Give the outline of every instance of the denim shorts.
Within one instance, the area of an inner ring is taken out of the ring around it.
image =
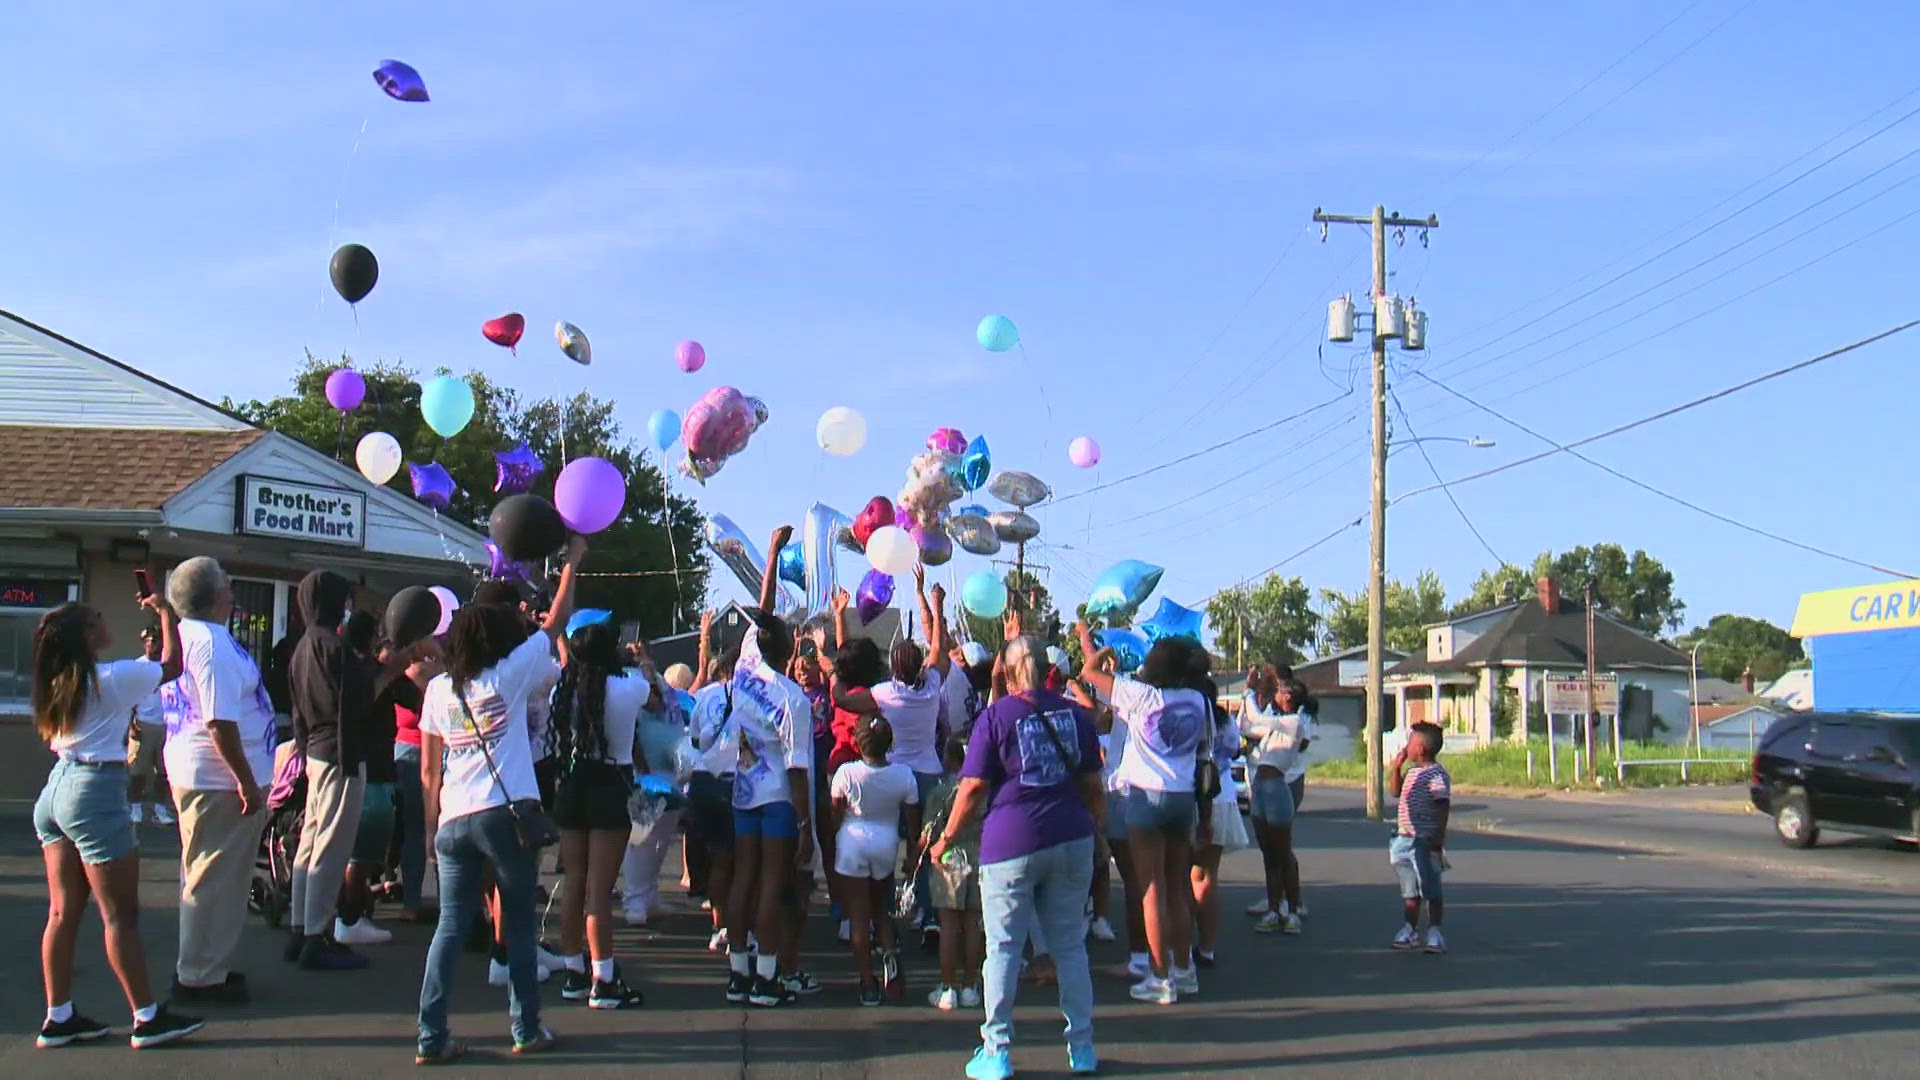
[[[1111,841],[1126,841],[1128,825],[1126,815],[1127,789],[1109,790],[1106,794],[1106,808],[1107,838]]]
[[[127,797],[128,767],[124,761],[89,763],[63,758],[56,761],[33,808],[33,823],[42,847],[64,840],[72,843],[85,864],[105,864],[135,850],[137,845]]]
[[[1443,901],[1443,868],[1430,849],[1427,839],[1395,835],[1390,844],[1390,859],[1398,877],[1403,899],[1423,899],[1435,902]]]
[[[1155,832],[1183,840],[1190,836],[1196,819],[1196,798],[1193,792],[1171,792],[1132,788],[1126,794],[1124,817],[1127,828],[1132,831]]]
[[[777,840],[798,838],[799,834],[797,813],[791,802],[783,800],[748,809],[734,809],[734,829],[737,836],[754,836]]]
[[[1251,817],[1271,825],[1288,825],[1294,820],[1296,810],[1291,786],[1286,782],[1284,775],[1271,770],[1259,770],[1250,782],[1249,792]]]

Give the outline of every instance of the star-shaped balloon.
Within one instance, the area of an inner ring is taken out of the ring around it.
[[[507,495],[522,493],[531,489],[535,480],[544,470],[544,463],[531,451],[527,442],[522,441],[512,450],[495,453],[497,469],[496,494]]]
[[[418,500],[438,511],[448,510],[456,485],[449,472],[437,462],[431,462],[426,465],[409,464],[410,476],[415,496]]]
[[[489,576],[501,579],[527,581],[529,578],[526,566],[522,562],[508,558],[490,539],[484,543],[489,556],[490,564]]]
[[[1201,612],[1186,608],[1163,597],[1154,615],[1139,626],[1149,642],[1157,642],[1163,638],[1184,637],[1199,642],[1204,617]]]

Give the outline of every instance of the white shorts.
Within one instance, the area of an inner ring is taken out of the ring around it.
[[[850,820],[843,824],[837,836],[834,870],[842,876],[875,880],[883,880],[894,876],[899,858],[900,843],[897,825]]]

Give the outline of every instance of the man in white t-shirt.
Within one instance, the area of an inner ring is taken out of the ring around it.
[[[198,556],[175,567],[167,583],[168,600],[179,615],[184,668],[180,683],[188,709],[181,713],[181,730],[169,732],[163,753],[178,813],[182,847],[179,951],[173,995],[181,1000],[238,1003],[249,999],[245,977],[230,967],[245,919],[252,872],[266,816],[262,780],[271,777],[276,736],[274,712],[257,665],[227,630],[234,604],[230,581],[216,560]]]

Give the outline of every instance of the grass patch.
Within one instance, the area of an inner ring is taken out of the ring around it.
[[[1558,746],[1559,783],[1549,781],[1548,746],[1543,739],[1521,744],[1503,742],[1442,755],[1441,760],[1456,784],[1529,789],[1588,787],[1588,782],[1575,783],[1572,777],[1574,758],[1570,747]],[[1602,785],[1638,788],[1737,782],[1748,777],[1751,758],[1743,751],[1708,748],[1697,755],[1708,760],[1689,763],[1684,781],[1679,765],[1628,766],[1622,782],[1615,779],[1615,761],[1611,747],[1595,747]],[[1365,780],[1364,740],[1355,742],[1357,757],[1325,761],[1313,766],[1313,774],[1327,779]],[[1634,743],[1623,746],[1623,758],[1630,761],[1697,756],[1679,747],[1661,743]],[[1533,776],[1529,776],[1529,753],[1533,763]]]

